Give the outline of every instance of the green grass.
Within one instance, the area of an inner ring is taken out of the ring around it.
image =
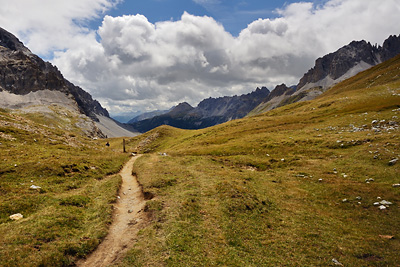
[[[64,116],[59,117],[56,113],[49,115],[16,113],[1,109],[0,114],[0,229],[0,266],[68,266],[78,258],[83,257],[93,250],[105,236],[111,220],[112,206],[122,179],[116,174],[127,159],[127,155],[115,150],[113,146],[107,149],[104,144],[82,136],[81,130],[73,125],[79,120],[71,114],[66,118],[67,111],[63,112]],[[20,213],[25,217],[18,221],[9,220],[9,215]],[[40,189],[30,189],[31,185],[40,186]],[[113,145],[120,141],[112,140]]]
[[[152,221],[140,231],[134,246],[117,266],[333,266],[332,257],[347,266],[398,266],[400,246],[400,190],[391,185],[399,182],[400,164],[389,166],[389,160],[400,157],[399,119],[400,115],[400,56],[390,61],[362,73],[337,85],[313,101],[294,103],[262,114],[200,130],[190,131],[163,126],[137,137],[127,140],[127,150],[146,154],[136,161],[134,168],[147,199],[145,210]],[[122,151],[121,139],[106,140],[112,145],[106,148],[104,140],[97,141],[82,137],[82,131],[74,125],[80,119],[53,106],[53,115],[18,114],[0,108],[0,266],[69,266],[92,251],[106,235],[121,178],[116,174],[129,156]],[[380,210],[373,204],[378,198],[393,202],[387,210]],[[24,219],[11,222],[9,215],[22,212]],[[28,188],[33,184],[42,187],[36,190]]]
[[[333,266],[332,257],[347,266],[398,266],[398,252],[400,248],[400,190],[391,186],[399,181],[400,165],[389,166],[388,161],[400,156],[399,120],[400,114],[400,56],[389,62],[362,73],[334,87],[314,101],[295,103],[255,116],[196,131],[186,131],[163,126],[128,141],[130,149],[148,154],[138,160],[135,170],[144,191],[155,197],[147,203],[147,209],[152,215],[152,223],[141,231],[137,243],[122,263],[116,266]],[[372,204],[379,198],[395,203],[385,210],[380,210]],[[369,183],[364,182],[370,178],[375,180]],[[395,237],[386,240],[385,235]]]

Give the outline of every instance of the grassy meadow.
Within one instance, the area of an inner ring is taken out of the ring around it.
[[[162,126],[137,137],[127,140],[127,150],[145,154],[135,162],[134,169],[147,199],[146,210],[152,221],[139,232],[138,240],[123,260],[114,266],[334,266],[333,258],[345,266],[399,266],[400,236],[400,188],[392,185],[400,183],[400,162],[390,163],[394,158],[400,158],[400,56],[337,85],[313,101],[292,104],[261,114],[200,130],[184,130]],[[69,115],[31,115],[0,109],[0,266],[69,266],[92,251],[106,235],[121,179],[117,173],[130,154],[122,153],[121,139],[112,139],[110,148],[105,146],[105,141],[85,138],[75,125],[77,118]],[[23,213],[24,219],[13,221],[8,217],[15,213]],[[381,210],[374,202],[390,201]],[[31,185],[41,186],[41,189],[30,189]]]
[[[119,266],[334,266],[333,258],[346,266],[399,266],[400,258],[400,188],[391,185],[400,183],[400,162],[393,165],[388,162],[400,156],[400,56],[391,61],[364,72],[330,89],[327,93],[312,101],[292,104],[259,115],[201,130],[189,131],[163,126],[128,141],[129,149],[147,154],[136,161],[135,171],[144,191],[153,198],[147,202],[147,210],[152,214],[152,224],[141,231],[138,242]],[[392,202],[383,209],[374,203],[383,200]]]
[[[76,258],[82,257],[95,248],[104,237],[111,221],[112,205],[115,201],[121,178],[117,174],[128,157],[121,149],[116,150],[115,140],[111,140],[111,147],[105,147],[105,141],[97,141],[84,137],[80,129],[74,126],[80,119],[67,111],[57,110],[53,113],[37,114],[0,110],[0,266],[68,266],[74,262]],[[20,212],[25,218],[13,222],[9,216]],[[31,190],[31,186],[41,187]]]

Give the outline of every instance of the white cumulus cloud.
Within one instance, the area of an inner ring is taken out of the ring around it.
[[[379,44],[391,34],[399,35],[400,16],[400,2],[396,0],[330,0],[318,5],[306,2],[302,2],[290,4],[277,11],[278,18],[261,18],[251,23],[236,36],[232,36],[218,21],[206,16],[202,17],[184,13],[178,21],[163,21],[151,24],[144,15],[130,15],[118,17],[105,16],[101,25],[97,31],[90,30],[77,21],[84,21],[100,15],[103,9],[111,8],[117,1],[97,0],[72,0],[77,3],[85,2],[76,15],[71,15],[78,7],[70,8],[63,12],[61,7],[56,7],[61,17],[51,26],[28,27],[35,21],[43,22],[36,15],[29,19],[23,19],[15,26],[10,25],[26,35],[27,44],[35,53],[42,52],[55,51],[53,61],[69,80],[87,90],[114,114],[122,113],[128,110],[143,110],[166,109],[184,100],[195,106],[203,98],[247,93],[259,86],[267,85],[270,89],[283,82],[289,85],[297,84],[300,77],[312,67],[316,58],[332,52],[354,40],[365,40]],[[0,26],[9,19],[5,11],[0,11]],[[215,1],[195,0],[199,4],[205,5],[215,3]],[[18,4],[6,4],[17,8]]]
[[[46,56],[48,56],[55,50],[62,50],[81,45],[87,42],[95,35],[94,31],[89,29],[86,25],[91,20],[99,17],[106,11],[118,4],[122,0],[70,0],[66,1],[54,0],[18,0],[14,1],[4,0],[0,0],[0,26],[11,32],[24,40],[25,45],[36,53]]]

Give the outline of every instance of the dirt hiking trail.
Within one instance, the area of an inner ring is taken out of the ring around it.
[[[119,174],[122,176],[122,185],[119,194],[119,198],[114,206],[113,221],[109,229],[109,233],[103,241],[93,253],[89,255],[87,259],[84,259],[77,262],[77,266],[84,267],[92,267],[108,266],[122,258],[125,254],[134,244],[139,230],[146,223],[146,217],[143,210],[145,206],[145,200],[140,186],[135,176],[132,175],[133,164],[139,156],[134,156],[126,163]]]

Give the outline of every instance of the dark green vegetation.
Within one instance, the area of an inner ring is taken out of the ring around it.
[[[128,141],[130,149],[147,154],[138,160],[135,169],[144,190],[152,199],[147,202],[147,209],[152,215],[152,224],[141,231],[138,242],[119,266],[333,266],[332,258],[336,259],[345,266],[398,266],[400,246],[400,188],[391,186],[400,182],[400,162],[393,165],[389,164],[392,159],[400,157],[400,56],[362,73],[330,89],[327,93],[312,101],[291,104],[260,115],[234,121],[203,130],[189,131],[163,126]],[[393,202],[384,210],[380,210],[374,203],[383,200]]]
[[[79,120],[67,111],[56,110],[55,114],[25,114],[0,109],[0,266],[68,266],[77,258],[84,256],[95,248],[106,234],[108,226],[111,221],[112,205],[115,200],[121,180],[120,176],[116,175],[127,158],[120,150],[114,151],[115,141],[111,141],[111,147],[105,147],[105,141],[96,141],[83,137],[79,129],[73,125]],[[13,222],[8,216],[20,212],[25,218]],[[38,189],[31,189],[30,186],[38,186]]]

